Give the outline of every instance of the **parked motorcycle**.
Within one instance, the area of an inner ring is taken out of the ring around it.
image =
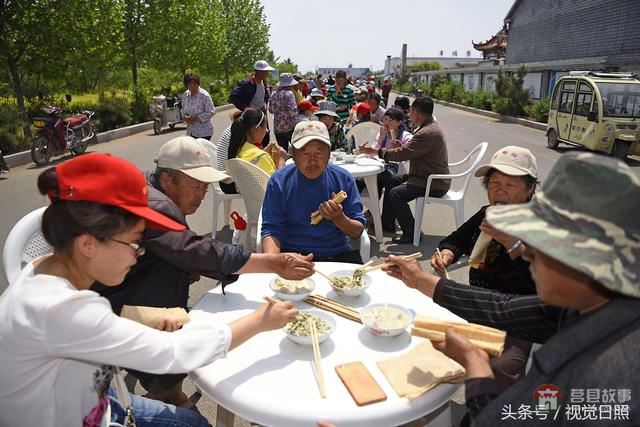
[[[34,126],[40,128],[32,140],[31,155],[33,162],[40,166],[45,165],[49,162],[52,155],[59,155],[63,154],[68,150],[73,155],[84,153],[90,141],[95,136],[91,124],[91,118],[95,113],[91,111],[84,111],[63,119],[62,110],[54,106],[47,106],[42,109],[47,116],[34,118],[32,121]],[[67,101],[71,102],[71,97],[67,95]]]

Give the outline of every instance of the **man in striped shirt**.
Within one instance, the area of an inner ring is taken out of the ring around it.
[[[337,105],[336,112],[339,116],[342,124],[348,119],[350,110],[355,103],[355,96],[353,91],[347,84],[347,76],[345,70],[340,70],[336,72],[335,80],[335,84],[328,89],[327,96],[327,100],[335,102]]]

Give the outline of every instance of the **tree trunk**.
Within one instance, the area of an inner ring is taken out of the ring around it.
[[[7,65],[8,65],[11,77],[14,93],[16,97],[17,103],[22,114],[23,130],[24,136],[30,139],[32,138],[30,123],[28,115],[26,110],[22,88],[21,80],[19,75],[17,62],[13,60],[9,55],[7,58]]]

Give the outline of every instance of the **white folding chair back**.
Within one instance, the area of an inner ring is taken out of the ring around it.
[[[347,132],[346,137],[349,142],[354,138],[356,148],[363,145],[367,143],[369,147],[374,147],[376,143],[376,137],[380,130],[381,126],[375,123],[371,122],[365,122],[354,126]]]
[[[227,194],[222,191],[218,183],[212,183],[212,231],[211,235],[215,240],[217,232],[218,220],[220,204],[224,204],[224,220],[223,225],[230,222],[231,201],[234,199],[240,199],[242,198],[240,194]],[[201,138],[197,138],[196,140],[202,147],[206,149],[210,159],[210,163],[212,167],[217,169],[217,145],[211,141]]]
[[[29,213],[17,222],[10,232],[5,242],[3,252],[3,266],[6,278],[8,283],[12,283],[18,276],[25,265],[42,256],[53,252],[53,248],[47,243],[42,234],[41,229],[41,222],[43,213],[46,207],[42,207]]]
[[[473,172],[474,172],[483,156],[488,146],[488,142],[482,142],[475,147],[464,159],[458,162],[449,164],[450,169],[459,169],[466,167],[461,173],[439,174],[433,174],[428,177],[425,196],[416,199],[415,221],[413,243],[415,246],[419,246],[422,223],[425,205],[431,203],[435,203],[447,205],[453,208],[457,227],[460,227],[464,222],[464,196]],[[432,197],[428,197],[433,179],[448,179],[452,180],[452,187],[442,198]],[[456,183],[462,181],[462,185],[458,186],[454,186],[454,182]]]
[[[359,250],[363,263],[369,262],[370,257],[370,239],[367,233],[366,228],[358,239]],[[261,213],[260,213],[257,225],[256,246],[256,251],[260,254],[262,251],[262,242],[261,235],[262,221],[262,217]]]
[[[236,184],[245,204],[249,226],[247,234],[251,240],[252,229],[258,222],[267,186],[270,176],[263,170],[249,162],[239,159],[229,159],[227,162],[227,171]]]

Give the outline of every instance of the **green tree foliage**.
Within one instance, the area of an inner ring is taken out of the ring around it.
[[[422,61],[424,62],[419,62],[415,64],[409,65],[408,64],[407,69],[408,67],[410,72],[425,71],[439,70],[441,69],[441,65],[437,62],[433,61]]]
[[[268,51],[269,27],[264,14],[263,7],[258,0],[221,0],[224,21],[226,52],[222,62],[223,71],[226,83],[230,85],[230,77],[233,72],[239,70],[251,70],[255,61],[264,58]]]
[[[289,58],[286,58],[284,61],[280,62],[276,62],[274,67],[278,72],[280,74],[285,73],[289,73],[294,74],[298,73],[298,68],[296,64]]]
[[[523,87],[524,77],[527,73],[526,68],[523,66],[518,69],[516,73],[506,74],[499,70],[496,82],[496,100],[494,105],[495,111],[501,114],[515,116],[520,116],[524,114],[525,108],[530,102],[530,94],[528,90]]]

